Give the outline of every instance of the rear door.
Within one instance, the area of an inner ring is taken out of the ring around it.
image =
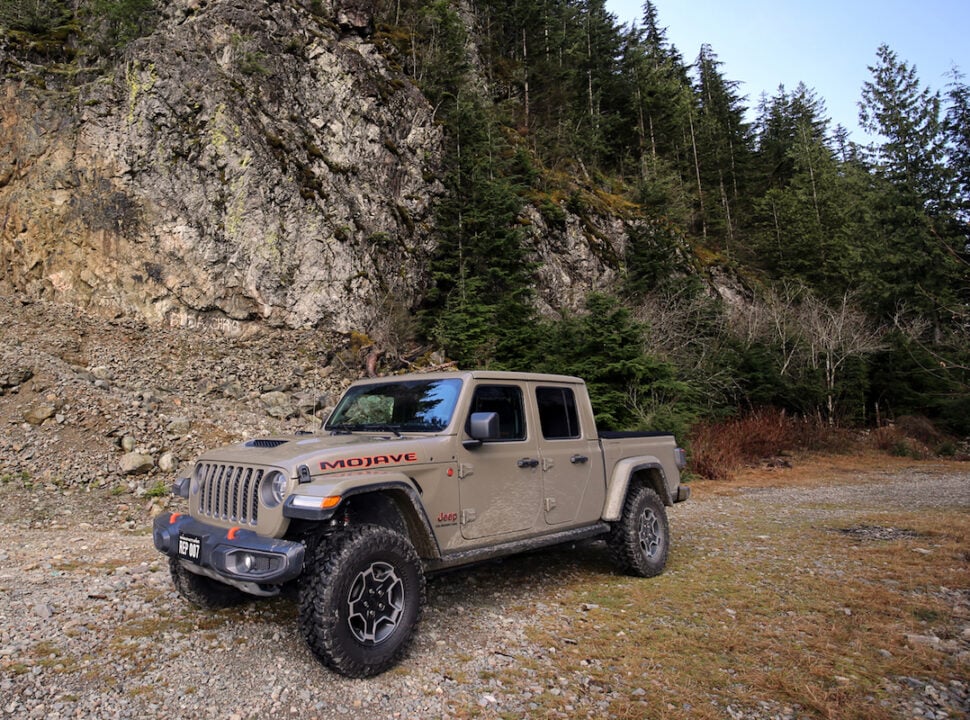
[[[571,386],[540,386],[535,387],[535,400],[539,419],[540,449],[543,489],[543,506],[545,521],[547,525],[559,525],[577,520],[587,494],[594,468],[598,470],[601,456],[596,440],[588,438],[581,424],[576,394]]]
[[[500,436],[498,440],[485,442],[475,449],[460,449],[460,523],[462,536],[469,541],[529,531],[540,521],[542,496],[541,461],[539,457],[537,435],[528,424],[526,385],[517,383],[483,384],[476,386],[467,416],[477,412],[496,412],[499,418]]]

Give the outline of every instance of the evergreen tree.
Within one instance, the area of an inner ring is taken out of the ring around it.
[[[635,302],[641,300],[650,293],[669,291],[689,283],[688,278],[692,271],[690,247],[684,234],[662,217],[648,218],[627,226],[627,243],[625,255],[625,274],[622,287],[624,297]]]
[[[952,169],[955,184],[954,197],[957,212],[963,222],[970,222],[970,87],[963,82],[963,76],[954,69],[948,92],[950,104],[945,116],[944,131],[947,142],[948,158]]]
[[[648,0],[644,6],[644,28],[632,28],[626,38],[621,70],[629,83],[628,97],[629,109],[624,111],[627,125],[634,132],[623,136],[631,150],[635,149],[636,172],[639,176],[641,202],[653,209],[677,216],[686,224],[687,216],[682,210],[671,214],[671,206],[681,206],[683,201],[682,169],[689,166],[681,161],[688,156],[684,142],[684,129],[687,125],[683,99],[691,93],[690,81],[680,55],[667,41],[665,29],[660,27],[656,7]]]
[[[101,52],[107,55],[124,46],[132,40],[150,33],[158,19],[159,13],[154,0],[91,0],[89,16],[87,23],[90,36]]]
[[[884,45],[877,50],[878,64],[870,68],[874,78],[864,85],[860,116],[865,128],[881,138],[869,148],[877,176],[885,180],[886,186],[873,198],[875,222],[869,253],[876,272],[869,291],[877,309],[885,315],[891,315],[904,306],[930,319],[935,341],[940,339],[943,327],[959,304],[957,297],[966,277],[966,267],[959,264],[958,255],[964,249],[945,210],[953,205],[947,168],[943,164],[944,141],[939,95],[921,86],[915,71]]]
[[[696,90],[699,104],[699,116],[696,131],[698,190],[702,224],[702,234],[706,237],[709,232],[721,238],[728,256],[739,226],[740,206],[743,201],[744,176],[750,157],[750,135],[748,126],[744,119],[745,108],[736,91],[738,83],[724,78],[719,69],[722,64],[706,43],[701,49],[697,62],[698,81]]]
[[[801,83],[791,96],[783,88],[770,100],[763,100],[758,124],[757,157],[762,182],[767,184],[767,191],[755,204],[755,262],[771,271],[775,278],[803,282],[827,299],[838,298],[850,287],[859,269],[858,244],[868,231],[861,226],[869,214],[857,203],[859,188],[852,185],[869,176],[860,176],[839,161],[826,139],[827,120],[824,116],[824,103]]]
[[[450,168],[446,181],[448,194],[437,210],[438,248],[432,262],[433,283],[424,306],[425,332],[436,340],[456,361],[469,368],[512,362],[520,357],[533,313],[531,286],[532,267],[525,257],[522,232],[516,220],[522,206],[523,181],[528,162],[504,144],[502,136],[477,98],[455,100],[455,107],[448,113],[454,144],[449,154]]]
[[[693,417],[690,407],[691,388],[678,378],[673,366],[646,352],[644,346],[644,327],[634,320],[629,310],[614,297],[593,292],[587,299],[585,312],[579,316],[568,315],[557,321],[540,325],[529,366],[539,371],[576,375],[586,380],[598,427],[602,429],[663,429],[683,431]]]
[[[74,9],[70,3],[59,0],[0,0],[0,27],[5,27],[13,30],[41,34],[49,32],[61,25],[68,23],[74,15]]]
[[[405,67],[434,106],[438,109],[447,99],[456,97],[466,81],[471,67],[467,55],[468,32],[461,17],[448,0],[432,0],[407,5],[402,9],[399,4],[393,9],[397,23],[402,23],[402,30],[390,36],[395,40]]]
[[[73,62],[81,59],[91,65],[115,57],[132,40],[150,34],[159,18],[159,11],[154,0],[26,0],[0,0],[0,35],[7,29],[33,36],[44,37],[42,42],[32,39],[17,38],[12,46],[33,58],[42,53],[45,61]]]
[[[860,108],[860,121],[864,129],[881,139],[870,146],[870,157],[877,170],[885,175],[895,186],[904,186],[924,202],[930,212],[938,209],[946,193],[946,170],[943,165],[944,142],[941,118],[941,103],[939,94],[922,87],[915,68],[900,60],[888,46],[882,44],[877,51],[877,64],[869,67],[873,79],[864,83]]]
[[[770,100],[763,96],[759,109],[759,116],[756,122],[756,154],[760,180],[759,184],[767,184],[765,189],[784,187],[792,178],[795,172],[793,155],[792,151],[796,144],[825,143],[828,121],[825,115],[824,103],[813,91],[800,82],[793,94],[788,92],[780,85],[777,92]]]

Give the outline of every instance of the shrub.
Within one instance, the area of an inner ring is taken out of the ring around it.
[[[876,429],[869,436],[869,443],[874,447],[879,450],[898,457],[908,457],[916,459],[926,459],[933,454],[926,444],[915,438],[909,437],[898,426],[887,426]]]
[[[931,420],[922,415],[904,415],[897,418],[895,424],[896,429],[903,435],[924,445],[932,447],[942,444],[944,436],[935,426]]]
[[[719,480],[727,479],[740,468],[791,451],[827,450],[840,452],[850,445],[849,433],[815,419],[794,417],[779,409],[763,408],[739,417],[721,421],[705,421],[694,426],[689,436],[691,457],[689,465],[692,471],[705,478]]]

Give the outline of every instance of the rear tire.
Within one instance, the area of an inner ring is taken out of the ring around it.
[[[376,525],[352,525],[321,541],[305,571],[300,590],[299,621],[301,633],[313,654],[327,667],[347,677],[361,678],[380,674],[398,663],[408,650],[425,601],[425,581],[420,560],[408,539],[391,529]]]
[[[233,606],[244,602],[249,596],[236,588],[225,584],[208,577],[190,572],[183,567],[179,559],[170,556],[169,561],[170,573],[175,587],[180,594],[187,600],[198,607],[206,609],[215,609]]]
[[[653,577],[664,571],[669,551],[669,525],[664,505],[654,490],[641,485],[629,489],[620,521],[614,523],[607,541],[611,557],[622,572],[641,577]]]

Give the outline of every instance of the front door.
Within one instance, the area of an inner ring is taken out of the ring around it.
[[[476,388],[469,412],[496,412],[499,418],[500,436],[498,440],[486,442],[474,449],[462,449],[460,460],[460,523],[462,536],[469,540],[505,535],[512,536],[519,532],[529,531],[539,522],[542,500],[542,473],[536,434],[528,427],[523,387],[512,385],[480,385]]]

